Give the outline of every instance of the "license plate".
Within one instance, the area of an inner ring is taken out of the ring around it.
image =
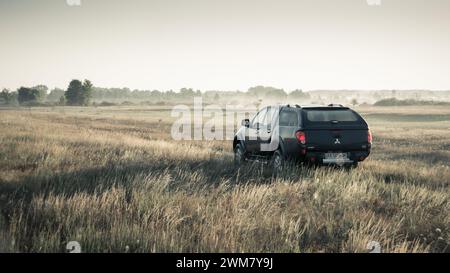
[[[344,160],[348,159],[348,157],[347,153],[325,153],[325,159],[339,160],[340,159]]]

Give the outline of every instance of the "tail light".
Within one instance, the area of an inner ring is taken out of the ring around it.
[[[373,139],[372,134],[370,130],[368,130],[368,143],[371,144],[372,144]]]
[[[298,141],[302,144],[306,144],[306,137],[305,132],[301,131],[297,131],[295,134],[296,137]]]

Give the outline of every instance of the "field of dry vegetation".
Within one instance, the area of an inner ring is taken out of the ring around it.
[[[450,109],[446,107],[370,107],[358,109],[368,121],[374,134],[374,146],[372,156],[353,171],[323,167],[315,169],[292,165],[276,178],[258,165],[249,165],[238,170],[233,167],[231,141],[180,142],[172,140],[170,133],[172,120],[169,110],[137,107],[106,107],[0,108],[0,252],[64,252],[68,241],[79,241],[84,252],[366,252],[369,241],[379,241],[383,252],[450,252]]]

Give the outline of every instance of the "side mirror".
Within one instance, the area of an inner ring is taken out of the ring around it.
[[[250,126],[250,122],[249,119],[244,119],[243,121],[242,119],[241,125],[248,128]]]

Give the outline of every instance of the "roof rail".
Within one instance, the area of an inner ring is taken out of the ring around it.
[[[328,107],[345,107],[341,104],[329,104]]]

